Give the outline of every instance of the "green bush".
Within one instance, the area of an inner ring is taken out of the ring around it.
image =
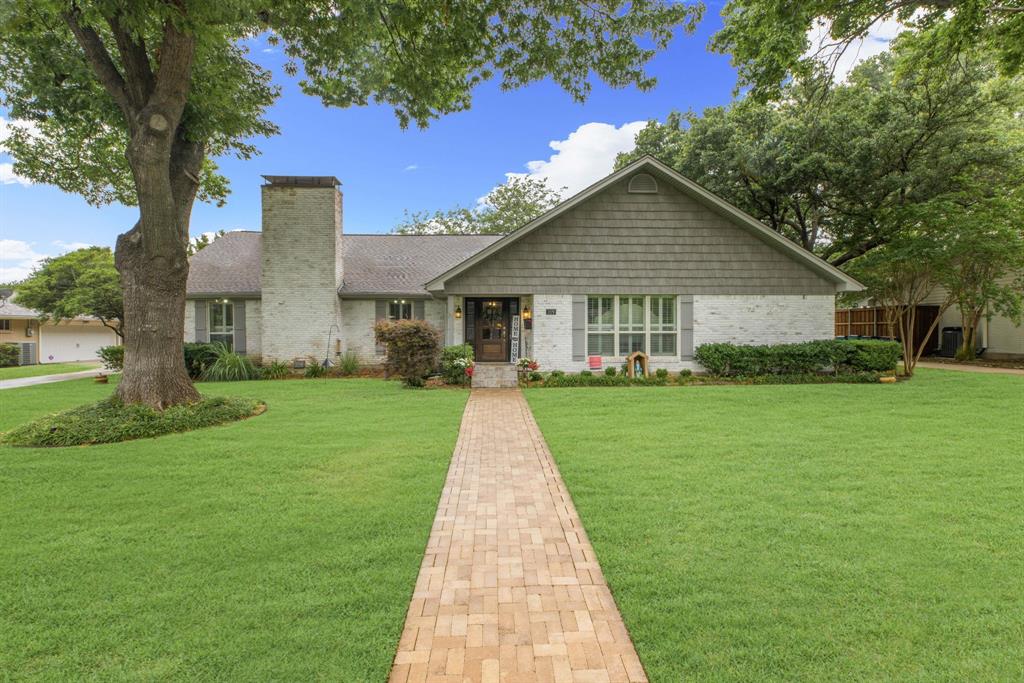
[[[462,344],[445,347],[441,356],[441,370],[444,381],[448,384],[467,384],[471,379],[466,373],[466,368],[473,365],[474,357],[474,352],[471,344]]]
[[[660,379],[667,380],[669,375],[668,370],[663,368],[658,368],[655,372],[655,376]]]
[[[554,370],[550,372],[549,377],[557,378],[565,376],[566,374],[564,371],[560,370]]]
[[[533,371],[529,373],[528,377],[531,382],[538,382],[543,381],[544,377],[542,373],[537,371]]]
[[[9,367],[18,365],[20,360],[20,349],[19,345],[10,343],[0,344],[0,367]]]
[[[745,346],[725,343],[705,344],[698,347],[695,353],[695,359],[712,374],[726,377],[743,376],[747,377],[767,375],[793,375],[831,372],[837,374],[855,372],[872,372],[885,371],[894,368],[900,352],[900,345],[896,342],[873,340],[819,340],[808,342],[789,344]]]
[[[313,379],[325,377],[327,374],[327,368],[315,360],[312,360],[307,363],[303,373],[304,378],[309,379]]]
[[[124,349],[123,345],[112,345],[99,348],[97,353],[103,362],[106,369],[112,371],[122,371],[124,362]]]
[[[587,371],[583,371],[578,374],[563,374],[556,375],[554,371],[548,376],[543,385],[545,387],[590,387],[613,386],[662,386],[667,384],[667,375],[663,377],[656,376],[631,378],[624,374],[610,375],[605,374],[595,375]]]
[[[845,364],[855,371],[868,372],[885,372],[894,371],[902,355],[902,347],[899,342],[879,340],[851,340],[837,340],[847,351]]]
[[[605,368],[604,372],[606,376],[614,376],[618,373],[617,372],[616,368],[614,366],[610,366],[606,368]]]
[[[359,371],[360,365],[358,357],[354,351],[346,350],[340,357],[338,361],[338,372],[343,376],[350,376],[355,374]]]
[[[387,351],[386,366],[388,373],[398,376],[408,386],[419,387],[425,385],[425,380],[438,366],[441,353],[440,332],[428,323],[421,320],[402,320],[398,321],[379,321],[374,328],[376,342],[385,346]]]
[[[279,361],[274,361],[267,365],[262,367],[261,372],[262,378],[270,380],[276,380],[286,378],[290,373],[290,369],[287,364]]]
[[[684,370],[680,370],[679,375],[680,378],[687,378],[692,376],[694,372],[690,369],[682,369]]]
[[[260,371],[248,357],[229,350],[225,344],[220,341],[211,345],[213,347],[214,359],[203,371],[202,379],[206,381],[240,381],[260,379]]]
[[[137,404],[126,405],[113,398],[44,417],[16,428],[4,435],[3,440],[7,444],[32,447],[73,446],[118,442],[193,430],[246,418],[261,413],[265,408],[264,404],[249,398],[227,397],[213,397],[196,403],[174,406],[161,411]]]
[[[209,343],[184,343],[184,354],[186,369],[189,375],[193,379],[201,379],[208,366],[212,364],[217,358],[216,350],[213,344]]]

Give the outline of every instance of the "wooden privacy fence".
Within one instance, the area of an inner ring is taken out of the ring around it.
[[[839,309],[835,310],[835,337],[859,337],[899,339],[899,325],[894,326],[887,324],[885,307],[865,307],[867,308]],[[914,325],[914,345],[921,340],[938,315],[938,306],[928,305],[916,306]],[[938,348],[939,329],[935,329],[930,336],[926,351]]]

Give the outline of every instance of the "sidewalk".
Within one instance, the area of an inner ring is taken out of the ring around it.
[[[21,378],[6,380],[0,380],[0,390],[17,388],[58,382],[76,379],[92,377],[102,374],[110,374],[100,366],[92,369],[68,373]]]
[[[474,389],[467,404],[459,436],[390,677],[396,683],[432,681],[456,683],[570,682],[639,683],[648,681],[567,490],[523,396],[518,389]]]
[[[921,368],[992,374],[1006,374],[1011,375],[1024,376],[1024,369],[992,367],[956,363],[930,362],[922,360],[917,363],[917,368]]]

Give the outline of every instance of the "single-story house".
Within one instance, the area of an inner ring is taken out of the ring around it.
[[[373,337],[374,323],[383,319],[425,319],[442,332],[445,344],[471,343],[478,362],[513,363],[522,356],[535,358],[544,370],[580,371],[596,357],[605,365],[620,364],[631,351],[646,351],[652,369],[700,369],[693,361],[694,347],[707,342],[776,343],[833,338],[836,293],[863,289],[858,282],[655,159],[646,157],[618,170],[507,236],[344,234],[342,226],[342,197],[336,177],[264,176],[261,232],[228,232],[192,257],[187,292],[185,334],[188,341],[222,341],[256,358],[302,364],[353,351],[364,364],[380,364],[384,358]]]
[[[117,334],[94,318],[83,317],[61,322],[43,321],[37,311],[18,305],[12,296],[0,296],[0,344],[15,344],[19,346],[20,354],[19,365],[99,360],[98,351],[101,347],[120,343]]]

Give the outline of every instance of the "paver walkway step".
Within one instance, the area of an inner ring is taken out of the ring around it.
[[[479,682],[646,682],[647,678],[564,483],[520,390],[472,391],[464,413],[461,429],[389,680],[398,683],[433,681],[452,683]]]
[[[481,363],[475,363],[471,384],[474,389],[481,388],[516,388],[518,384],[518,374],[515,366],[509,363]]]

